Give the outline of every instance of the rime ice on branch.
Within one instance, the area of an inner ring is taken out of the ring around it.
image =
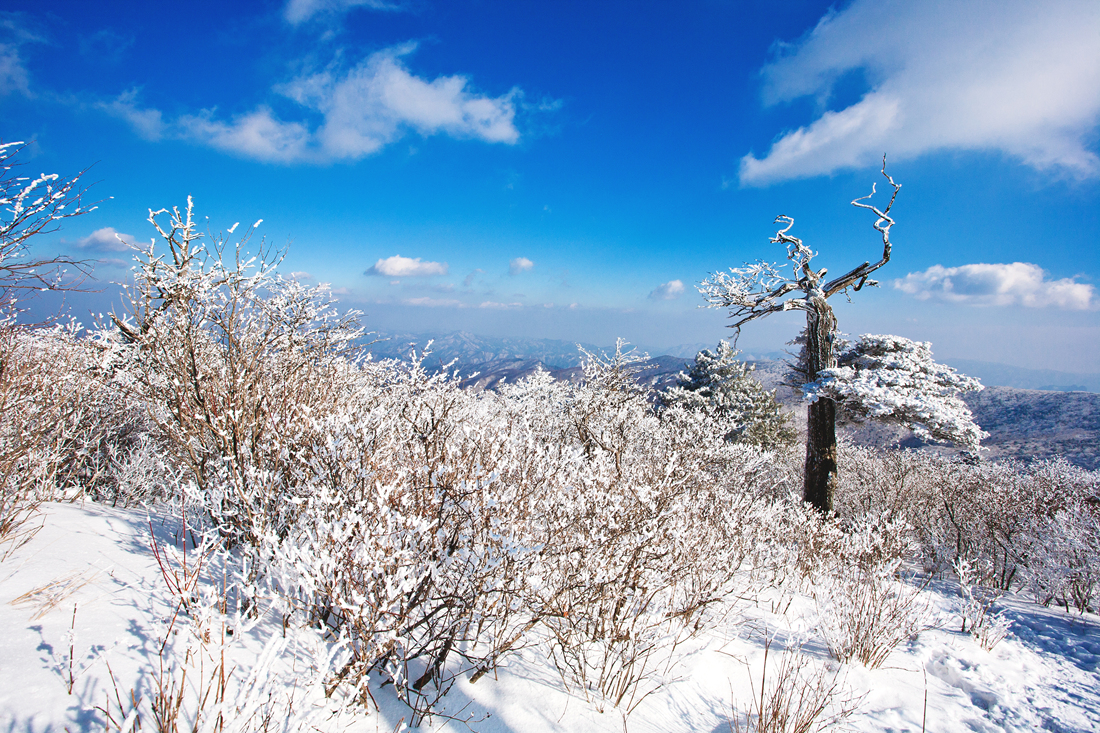
[[[714,274],[697,287],[711,307],[729,308],[735,330],[749,322],[778,312],[800,310],[805,312],[807,324],[800,367],[808,381],[818,386],[807,394],[813,398],[808,408],[808,427],[804,482],[804,499],[822,512],[832,511],[837,474],[837,446],[835,428],[838,398],[853,398],[859,390],[853,386],[842,395],[838,387],[842,375],[837,372],[837,323],[828,299],[838,293],[853,291],[879,284],[869,277],[891,259],[890,230],[896,221],[889,215],[901,187],[886,171],[886,159],[884,155],[882,173],[893,190],[887,205],[881,210],[869,202],[876,192],[874,185],[870,195],[855,199],[851,204],[875,213],[874,229],[881,235],[883,248],[881,258],[876,262],[867,261],[837,278],[826,280],[827,269],[814,270],[810,263],[817,254],[790,233],[795,219],[785,215],[778,216],[775,221],[786,225],[769,241],[785,245],[791,269],[762,261]],[[918,430],[927,430],[929,422],[908,421],[901,412],[893,415],[897,420]],[[866,414],[880,416],[890,412],[886,407],[890,400],[881,399],[878,408],[868,408]],[[975,446],[981,432],[974,426],[964,442]],[[910,415],[927,414],[926,410],[910,410]],[[954,427],[959,427],[965,422],[960,413]],[[880,390],[891,391],[880,384]]]
[[[15,308],[19,294],[30,291],[75,289],[90,272],[89,263],[62,256],[35,259],[30,256],[28,240],[36,235],[56,231],[61,220],[93,211],[96,206],[83,206],[82,197],[86,190],[79,187],[83,171],[68,179],[61,179],[58,174],[41,174],[35,178],[11,175],[20,164],[18,156],[28,145],[22,142],[0,143],[0,315],[8,316]],[[78,274],[70,277],[66,270],[72,267]]]

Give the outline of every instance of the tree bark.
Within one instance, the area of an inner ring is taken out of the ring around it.
[[[804,500],[823,513],[831,512],[837,479],[837,444],[835,428],[836,403],[832,400],[822,398],[809,405],[807,420],[807,444],[804,471]],[[834,345],[836,330],[836,319],[824,296],[808,297],[811,308],[807,310],[807,323],[805,352],[807,377],[811,381],[816,380],[822,370],[837,367]]]

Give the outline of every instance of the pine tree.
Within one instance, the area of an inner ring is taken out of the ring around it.
[[[770,241],[786,246],[791,271],[788,275],[776,265],[762,261],[712,275],[700,284],[699,290],[712,307],[730,308],[731,326],[739,331],[744,324],[777,313],[800,309],[806,315],[806,325],[802,364],[808,381],[816,380],[820,374],[837,366],[836,342],[837,320],[828,299],[840,293],[856,292],[879,283],[869,277],[889,262],[892,251],[890,231],[896,221],[889,215],[901,187],[887,172],[884,155],[882,171],[892,189],[889,201],[883,210],[865,201],[876,193],[873,185],[871,194],[852,201],[853,206],[870,210],[877,218],[873,227],[882,236],[882,257],[876,262],[867,261],[832,280],[826,280],[827,268],[814,269],[811,264],[817,253],[789,233],[794,225],[794,218],[784,215],[777,216],[776,223],[785,224]],[[803,499],[823,513],[832,511],[837,479],[836,401],[824,396],[808,405]]]
[[[726,440],[732,442],[741,442],[769,448],[792,444],[797,436],[775,396],[775,390],[768,391],[751,375],[755,368],[736,358],[738,354],[725,339],[718,343],[716,351],[705,350],[699,351],[690,370],[680,374],[677,385],[666,392],[661,401],[666,407],[676,405],[703,412],[711,419],[718,422]]]

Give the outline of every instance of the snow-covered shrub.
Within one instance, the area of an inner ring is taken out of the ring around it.
[[[1026,584],[1038,601],[1044,604],[1056,601],[1068,609],[1072,606],[1080,612],[1095,612],[1100,606],[1100,502],[1084,497],[1078,497],[1048,516],[1040,518],[1028,531],[1026,544],[1029,550],[1026,572]]]
[[[96,363],[94,350],[75,338],[76,326],[23,329],[6,320],[0,324],[0,537],[13,533],[26,520],[37,501],[52,499],[61,491],[78,490],[101,479],[97,460],[112,433],[111,411],[101,409],[107,399],[101,384],[92,376]]]
[[[903,519],[911,524],[920,513],[926,511],[929,494],[929,482],[935,464],[926,453],[909,450],[882,450],[849,444],[843,440],[840,445],[840,460],[844,469],[840,472],[836,496],[836,511],[840,516],[851,519],[869,515],[880,516],[889,520]]]
[[[737,359],[737,353],[726,340],[720,340],[715,352],[704,350],[698,352],[689,372],[680,374],[676,385],[661,395],[661,402],[667,406],[676,405],[700,412],[712,421],[726,440],[771,448],[787,446],[793,443],[798,434],[789,426],[789,418],[776,398],[774,389],[769,392],[751,375],[754,368]]]
[[[119,372],[118,384],[146,405],[148,416],[167,441],[173,463],[187,468],[206,500],[207,508],[229,540],[255,545],[265,526],[282,533],[292,521],[294,488],[288,481],[288,469],[297,461],[296,450],[308,440],[313,419],[336,406],[352,386],[355,370],[344,359],[352,353],[352,343],[361,333],[353,313],[340,316],[325,288],[308,288],[274,274],[279,257],[267,254],[262,244],[256,258],[245,251],[255,227],[234,243],[229,240],[237,224],[225,235],[210,235],[210,246],[201,243],[190,198],[186,210],[150,211],[149,220],[160,236],[164,252],[154,243],[136,255],[135,283],[129,291],[128,314],[112,316],[118,333],[104,341],[112,346],[111,368]],[[167,214],[169,221],[163,226],[160,217]]]
[[[964,559],[956,560],[954,567],[959,584],[962,606],[960,612],[961,624],[960,633],[969,633],[986,651],[990,651],[1008,634],[1009,622],[1000,614],[992,611],[992,607],[1001,596],[1003,592],[974,585],[974,579],[976,575],[973,563]]]
[[[914,549],[908,528],[903,522],[867,517],[854,525],[842,526],[840,522],[823,521],[827,553],[819,559],[812,595],[817,603],[821,632],[833,657],[842,662],[857,660],[871,669],[880,666],[894,648],[919,634],[926,626],[928,606],[921,594],[922,588],[907,581],[913,580],[902,570],[904,560]]]
[[[601,699],[628,712],[640,698],[643,683],[667,657],[677,642],[709,623],[711,609],[723,603],[741,576],[743,565],[765,537],[759,517],[777,478],[769,466],[768,455],[750,447],[729,444],[704,415],[678,407],[668,408],[659,419],[632,379],[633,360],[620,349],[608,359],[589,357],[581,385],[559,386],[540,376],[503,391],[521,415],[530,413],[530,405],[555,405],[566,415],[543,435],[545,450],[564,459],[553,494],[541,497],[536,525],[545,538],[539,555],[538,584],[530,588],[528,606],[553,634],[552,655],[564,677]]]
[[[908,522],[925,568],[933,572],[947,572],[964,562],[972,584],[1001,592],[1026,586],[1043,604],[1055,600],[1068,607],[1093,608],[1100,583],[1100,554],[1096,497],[1100,495],[1100,473],[1076,468],[1062,459],[1032,462],[978,462],[951,458],[920,451],[886,451],[842,445],[842,458],[848,470],[841,474],[836,506],[843,517],[853,518],[878,513]]]
[[[463,673],[491,667],[526,622],[520,603],[537,547],[529,526],[535,496],[559,467],[502,418],[501,397],[465,392],[449,374],[428,376],[418,359],[406,366],[392,362],[364,364],[356,397],[340,412],[316,420],[318,440],[302,449],[292,476],[297,489],[296,518],[284,535],[270,533],[263,538],[282,587],[309,620],[346,644],[348,656],[336,680],[361,691],[371,676],[391,682],[420,719]]]

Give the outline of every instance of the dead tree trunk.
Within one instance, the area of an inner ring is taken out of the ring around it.
[[[823,398],[809,404],[807,419],[807,441],[804,471],[804,500],[824,514],[832,511],[838,471],[836,434],[835,429],[836,407],[835,401]],[[808,299],[812,307],[807,310],[807,325],[804,357],[806,372],[810,381],[816,380],[822,370],[833,368],[837,365],[834,344],[836,329],[836,320],[832,310],[824,297],[818,296]]]

